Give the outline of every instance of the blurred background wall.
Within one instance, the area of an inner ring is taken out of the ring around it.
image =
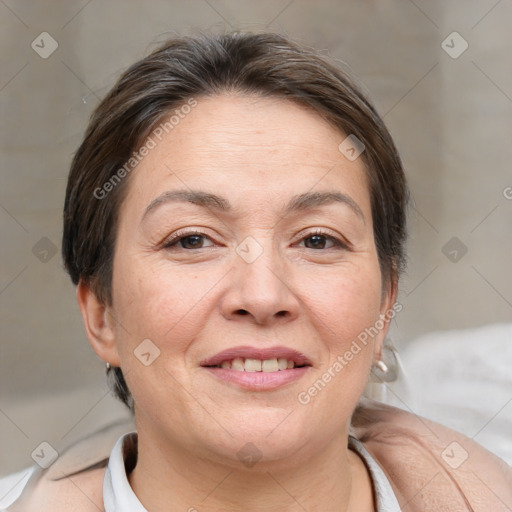
[[[512,317],[512,169],[512,58],[512,1],[373,0],[353,1],[315,0],[197,0],[183,1],[87,0],[31,2],[24,0],[0,0],[1,69],[0,73],[1,149],[0,221],[2,232],[0,284],[1,331],[0,348],[0,475],[33,464],[30,453],[43,440],[60,446],[124,411],[110,396],[104,382],[104,367],[87,343],[72,284],[64,272],[60,258],[61,216],[68,168],[91,113],[121,71],[169,36],[203,31],[268,30],[283,33],[347,63],[370,94],[389,127],[402,154],[414,201],[410,214],[409,268],[401,284],[399,300],[404,308],[394,322],[391,336],[399,347],[428,332],[510,321]]]

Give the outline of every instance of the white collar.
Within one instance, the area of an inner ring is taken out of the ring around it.
[[[119,438],[112,450],[106,470],[103,485],[103,495],[105,512],[149,512],[142,505],[133,491],[128,480],[125,467],[125,458],[127,446],[125,442],[132,436],[137,436],[136,432],[132,432],[124,435]]]

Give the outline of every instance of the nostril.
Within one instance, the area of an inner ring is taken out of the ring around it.
[[[242,309],[238,309],[240,310],[237,310],[237,313],[242,315],[246,315],[249,314],[248,311]]]
[[[276,312],[276,316],[286,316],[287,312],[288,311],[283,310],[281,312],[280,310],[277,314]]]

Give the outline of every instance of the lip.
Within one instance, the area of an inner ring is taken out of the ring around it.
[[[201,362],[201,366],[213,377],[225,383],[253,391],[268,391],[276,389],[300,379],[312,366],[310,361],[302,352],[282,346],[266,348],[260,348],[248,346],[240,346],[224,350]],[[237,358],[265,360],[283,358],[293,361],[297,367],[273,372],[251,372],[239,371],[217,367],[224,361],[229,361]]]
[[[237,358],[248,359],[246,358],[263,360],[283,358],[294,361],[297,366],[311,366],[311,363],[304,354],[296,350],[281,346],[265,348],[261,348],[249,346],[240,346],[224,350],[201,362],[199,366],[208,367],[219,365],[224,361],[229,361]]]
[[[253,372],[237,371],[229,369],[206,367],[203,368],[213,377],[226,383],[252,391],[271,391],[286,385],[298,380],[310,370],[310,365],[297,368],[290,369],[274,372]]]

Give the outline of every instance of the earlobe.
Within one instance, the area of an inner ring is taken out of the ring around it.
[[[113,366],[118,366],[120,365],[115,334],[110,307],[100,300],[91,289],[90,286],[81,280],[77,287],[77,299],[84,323],[85,328],[88,339],[97,355],[104,361],[109,363]]]

